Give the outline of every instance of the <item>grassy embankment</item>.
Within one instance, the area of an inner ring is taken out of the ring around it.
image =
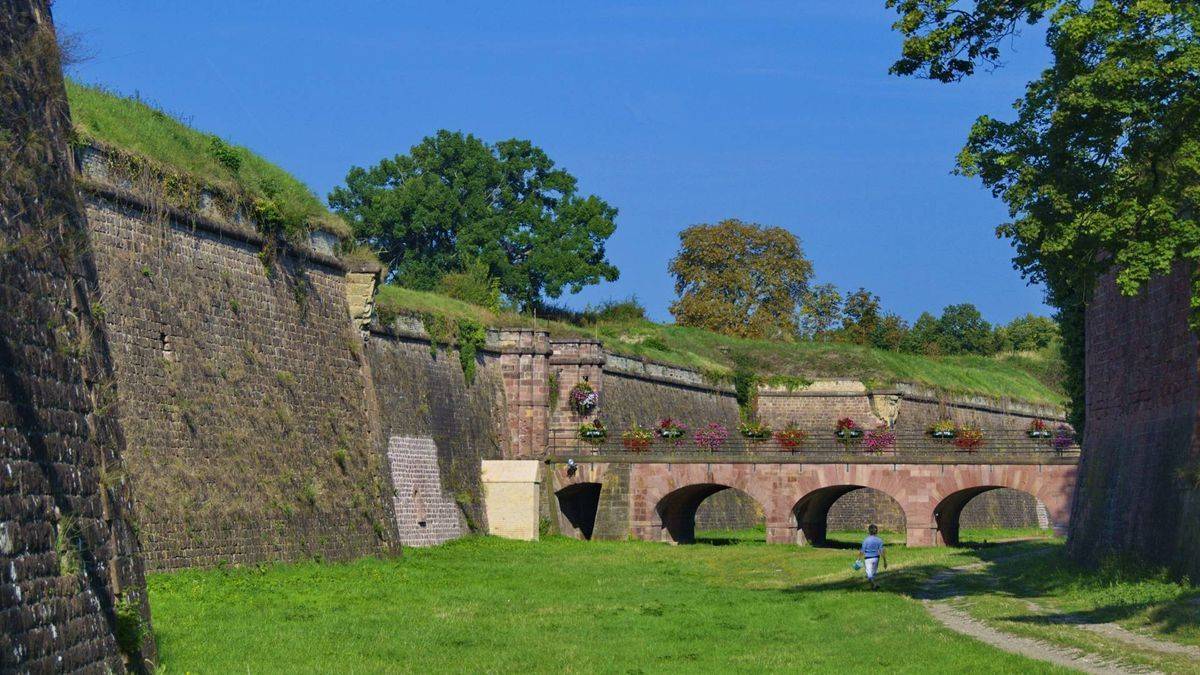
[[[1061,540],[963,548],[908,549],[893,545],[882,593],[867,592],[849,567],[858,533],[839,535],[845,548],[796,548],[751,542],[761,533],[743,533],[727,546],[670,546],[640,542],[580,542],[559,538],[530,543],[476,537],[429,549],[409,549],[403,558],[336,564],[311,563],[152,575],[149,580],[156,632],[166,671],[242,672],[519,671],[524,672],[798,670],[825,672],[1052,672],[1053,668],[996,650],[941,628],[911,596],[933,575],[947,567],[1028,554],[964,578],[970,609],[1010,630],[1065,644],[1074,644],[1057,633],[1067,629],[1028,609],[1027,602],[1117,621],[1181,643],[1199,644],[1195,588],[1136,572],[1088,574],[1063,558]],[[1154,655],[1106,644],[1086,647],[1127,663],[1143,663]],[[1154,664],[1161,670],[1187,672],[1189,661],[1163,657]]]
[[[855,377],[877,386],[901,381],[914,383],[952,393],[967,393],[1059,405],[1065,400],[1058,386],[1062,362],[1054,348],[1035,353],[1007,354],[994,357],[970,356],[927,357],[840,343],[799,341],[787,342],[741,339],[701,329],[654,323],[643,319],[601,320],[580,325],[538,319],[509,312],[496,312],[434,293],[389,286],[381,288],[378,303],[382,315],[436,315],[456,320],[469,319],[487,326],[536,326],[558,337],[587,337],[599,339],[615,353],[688,367],[718,376],[730,373],[735,355],[746,357],[761,374],[794,378]]]
[[[67,94],[76,133],[80,140],[115,149],[146,161],[158,169],[180,173],[230,196],[254,200],[269,199],[287,221],[301,221],[342,236],[349,236],[349,230],[344,221],[330,213],[321,200],[304,184],[286,171],[244,147],[226,143],[215,135],[196,130],[164,112],[141,101],[116,95],[102,89],[68,81]]]

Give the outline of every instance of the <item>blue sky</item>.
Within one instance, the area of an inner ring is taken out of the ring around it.
[[[992,322],[1027,313],[1047,313],[1041,288],[1028,286],[1011,267],[1011,246],[992,234],[1007,212],[977,181],[951,175],[954,157],[976,115],[1011,116],[1011,103],[1046,62],[1040,35],[1034,30],[1012,43],[1005,68],[952,86],[887,75],[900,44],[882,0],[755,2],[554,3],[511,0],[502,3],[300,2],[207,3],[60,0],[53,6],[60,29],[80,33],[95,58],[74,68],[75,77],[141,96],[202,129],[249,147],[293,172],[324,197],[349,169],[403,151],[440,128],[468,131],[490,141],[527,137],[578,178],[583,191],[601,196],[621,210],[608,250],[622,277],[567,299],[572,307],[635,294],[657,319],[667,320],[674,289],[666,268],[684,226],[731,217],[785,227],[799,236],[820,281],[848,289],[864,286],[882,296],[884,307],[909,319],[952,303],[973,301]]]

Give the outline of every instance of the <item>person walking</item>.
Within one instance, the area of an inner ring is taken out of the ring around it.
[[[878,590],[878,585],[875,580],[879,564],[882,560],[883,569],[887,568],[886,554],[883,540],[878,536],[878,528],[874,523],[868,526],[868,536],[864,539],[857,559],[862,561],[871,590]]]

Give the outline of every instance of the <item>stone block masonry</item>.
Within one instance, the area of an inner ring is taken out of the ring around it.
[[[482,465],[482,476],[490,534],[506,538],[533,541],[539,538],[539,522],[541,463],[535,460],[485,460]]]
[[[128,440],[127,458],[148,569],[157,570],[308,558],[344,559],[395,551],[395,524],[382,444],[373,432],[366,403],[362,341],[347,308],[344,271],[313,256],[283,253],[272,259],[240,226],[154,208],[153,194],[139,195],[91,187],[85,192],[92,244],[100,271],[99,298],[114,356],[120,417]]]
[[[1091,565],[1111,554],[1131,554],[1171,568],[1178,574],[1200,579],[1200,439],[1200,385],[1197,335],[1188,326],[1193,268],[1178,263],[1168,276],[1153,277],[1136,297],[1121,296],[1111,275],[1100,281],[1085,316],[1086,426],[1068,549],[1072,556]]]
[[[0,673],[123,672],[127,666],[138,671],[155,658],[138,540],[131,516],[128,481],[123,476],[124,441],[116,417],[109,412],[112,369],[106,342],[94,312],[95,262],[87,250],[85,216],[74,194],[67,143],[70,128],[49,7],[43,0],[0,3],[0,87],[6,102],[0,109],[0,127],[20,143],[0,144],[0,326]],[[141,643],[118,640],[123,628],[136,628],[143,625]]]
[[[452,498],[445,493],[441,485],[437,449],[432,438],[392,436],[389,441],[388,456],[395,495],[395,507],[400,543],[410,546],[424,546],[435,545],[462,536],[466,529],[462,514]]]

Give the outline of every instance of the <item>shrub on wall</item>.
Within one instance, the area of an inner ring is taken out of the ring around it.
[[[467,384],[473,383],[476,370],[476,356],[479,350],[484,347],[486,340],[486,331],[481,324],[471,319],[460,319],[458,323],[459,358]]]

